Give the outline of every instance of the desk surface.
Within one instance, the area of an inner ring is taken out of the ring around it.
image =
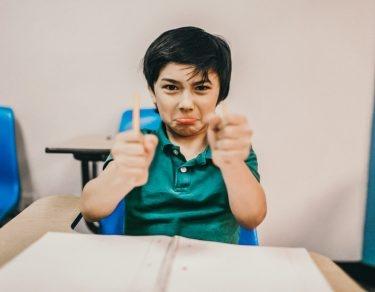
[[[79,197],[73,196],[49,196],[36,201],[6,225],[0,229],[0,267],[41,237],[47,232],[51,231],[75,233],[76,232],[69,227],[79,213]],[[335,291],[364,291],[348,276],[335,264],[328,258],[316,253],[310,252],[310,255],[322,273]]]
[[[109,136],[97,135],[87,135],[83,136],[77,137],[65,142],[51,146],[45,148],[46,153],[80,153],[103,154],[109,154],[111,148],[114,142],[113,138]]]

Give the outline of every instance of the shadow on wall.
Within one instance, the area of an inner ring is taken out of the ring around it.
[[[32,182],[30,169],[27,155],[25,142],[21,126],[16,117],[15,122],[15,130],[16,134],[17,152],[20,178],[21,182],[21,197],[19,209],[21,211],[33,202],[32,194],[34,189]]]

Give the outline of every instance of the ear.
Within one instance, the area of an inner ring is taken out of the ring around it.
[[[148,87],[148,90],[152,99],[153,102],[156,106],[156,97],[154,91],[153,92],[152,88]]]

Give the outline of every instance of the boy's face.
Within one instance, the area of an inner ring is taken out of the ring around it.
[[[154,85],[154,93],[150,90],[153,100],[157,107],[161,117],[168,129],[181,136],[190,136],[199,134],[206,131],[207,127],[204,122],[207,115],[215,111],[219,95],[220,87],[218,76],[215,72],[211,71],[208,74],[208,80],[203,83],[203,78],[200,73],[193,77],[194,67],[185,64],[169,63],[160,71],[158,79]]]

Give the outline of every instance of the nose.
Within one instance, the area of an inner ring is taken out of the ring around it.
[[[190,111],[194,109],[194,103],[190,94],[186,91],[182,94],[180,101],[178,105],[178,109],[182,111]]]

